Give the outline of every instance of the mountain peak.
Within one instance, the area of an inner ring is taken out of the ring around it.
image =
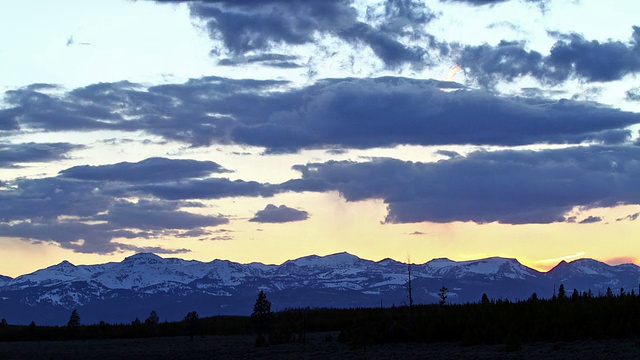
[[[576,274],[585,275],[599,275],[612,277],[611,272],[615,271],[615,267],[600,261],[588,258],[582,258],[570,262],[562,261],[547,273],[566,278],[570,278]]]
[[[125,258],[122,263],[144,264],[151,264],[160,262],[164,260],[163,258],[153,253],[138,253],[131,256]]]
[[[125,258],[125,260],[130,259],[134,260],[135,259],[162,259],[161,257],[153,253],[149,252],[144,252],[140,253],[137,253],[128,257]]]
[[[74,265],[67,261],[2,283],[4,279],[0,276],[0,308],[7,299],[19,299],[23,305],[19,321],[28,324],[32,319],[35,307],[57,311],[57,321],[64,322],[69,310],[99,300],[103,306],[83,310],[83,318],[93,322],[107,317],[112,321],[123,321],[140,316],[140,309],[159,308],[170,301],[174,306],[164,307],[163,316],[172,319],[181,319],[185,312],[195,308],[215,314],[232,315],[246,314],[248,304],[254,300],[256,288],[267,288],[281,308],[307,306],[318,307],[379,306],[381,298],[385,304],[400,303],[406,300],[405,290],[408,271],[407,264],[388,259],[377,262],[360,258],[345,251],[323,256],[311,255],[277,265],[251,264],[245,265],[226,260],[216,260],[206,263],[161,257],[152,253],[140,253],[127,257],[124,261],[97,265]],[[640,267],[633,265],[610,266],[591,259],[562,262],[552,272],[542,273],[529,268],[510,258],[492,257],[484,259],[457,261],[446,259],[435,259],[411,269],[416,291],[414,301],[425,304],[434,303],[439,300],[433,290],[445,285],[451,289],[451,298],[454,303],[478,301],[483,293],[494,298],[511,299],[526,299],[532,292],[541,294],[562,282],[568,289],[603,291],[608,287],[617,292],[620,287],[631,289],[637,286],[640,275]],[[121,305],[125,300],[131,306],[123,310]],[[187,295],[195,301],[182,302]]]
[[[358,257],[347,252],[336,253],[327,255],[326,256],[312,255],[285,262],[285,264],[293,264],[299,266],[306,266],[327,265],[331,266],[340,264],[341,265],[352,264],[357,261],[362,260]]]
[[[54,265],[54,267],[61,268],[75,268],[76,266],[70,262],[66,260],[63,260],[63,261],[56,265]]]

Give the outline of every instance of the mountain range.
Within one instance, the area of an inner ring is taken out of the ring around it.
[[[122,261],[95,265],[73,265],[68,261],[15,278],[0,276],[0,317],[14,324],[65,325],[73,308],[81,314],[82,323],[89,324],[104,321],[111,323],[128,323],[138,318],[143,321],[154,309],[163,321],[181,320],[189,311],[196,311],[202,316],[225,315],[250,315],[259,289],[264,289],[275,310],[303,307],[384,307],[406,305],[408,301],[407,285],[411,268],[412,295],[415,305],[439,302],[438,292],[443,286],[448,288],[447,303],[478,302],[484,292],[491,299],[525,300],[535,292],[539,298],[550,298],[562,283],[569,294],[575,288],[581,292],[591,290],[596,295],[605,293],[608,287],[615,292],[636,290],[640,282],[640,266],[629,264],[613,266],[591,259],[562,262],[548,272],[540,272],[523,265],[515,259],[495,257],[469,261],[454,261],[444,258],[435,259],[423,264],[408,264],[389,259],[374,262],[346,253],[323,256],[312,255],[274,265],[258,263],[241,264],[225,260],[203,262],[161,257],[150,253],[139,253]]]

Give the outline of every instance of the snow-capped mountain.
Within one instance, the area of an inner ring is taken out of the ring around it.
[[[639,277],[640,273],[640,269],[637,265],[631,264],[625,264],[613,266],[591,259],[580,259],[569,263],[562,261],[548,273],[549,278],[558,284],[565,284],[565,288],[570,289],[591,289],[595,295],[606,293],[607,288],[618,291],[622,288],[630,292],[631,290],[638,291],[640,284]]]
[[[457,278],[455,279],[485,277],[490,279],[507,278],[524,280],[530,278],[536,278],[540,276],[540,272],[527,267],[521,264],[515,259],[508,259],[496,257],[486,259],[456,262],[445,258],[432,260],[422,266],[430,277],[445,278]]]
[[[592,289],[595,294],[602,293],[608,287],[617,292],[622,288],[635,289],[640,281],[640,268],[632,264],[612,266],[590,259],[577,260],[570,263],[562,262],[545,274],[520,264],[517,260],[497,257],[459,262],[447,259],[435,259],[423,264],[410,265],[389,259],[374,262],[346,253],[323,256],[312,255],[288,261],[280,265],[267,265],[259,263],[243,264],[222,260],[203,262],[160,257],[154,254],[144,253],[131,256],[122,261],[96,265],[73,265],[68,261],[15,278],[0,277],[0,316],[13,323],[64,324],[72,309],[77,309],[83,317],[83,323],[93,323],[102,320],[110,322],[129,322],[137,317],[143,320],[154,309],[163,319],[180,320],[187,312],[195,310],[202,316],[221,315],[245,315],[250,313],[258,291],[264,288],[273,304],[275,310],[296,307],[349,307],[402,305],[408,303],[407,286],[410,269],[414,303],[433,303],[439,300],[437,294],[442,285],[449,289],[448,302],[477,302],[485,292],[490,298],[526,299],[535,291],[539,297],[551,297],[555,288],[563,283],[568,292],[575,288],[583,292]]]

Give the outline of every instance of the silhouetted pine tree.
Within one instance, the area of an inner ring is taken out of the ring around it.
[[[78,329],[80,325],[81,320],[77,310],[74,309],[71,314],[69,320],[67,324],[68,332],[70,338],[75,338],[78,334]]]
[[[152,310],[149,316],[145,321],[145,324],[147,328],[147,330],[151,336],[155,336],[157,331],[158,324],[160,320],[155,310]]]
[[[256,300],[251,317],[257,337],[256,340],[256,346],[267,346],[268,344],[264,335],[269,331],[271,314],[271,302],[267,298],[266,293],[261,289]]]
[[[490,303],[490,299],[489,301],[488,297],[486,293],[483,293],[482,296],[481,300],[481,304],[485,305],[489,305]]]
[[[558,293],[557,298],[560,300],[566,299],[567,296],[566,293],[565,289],[564,284],[561,284],[558,290]]]
[[[606,297],[610,298],[613,297],[613,293],[610,287],[608,287],[606,293]]]
[[[77,311],[77,310],[74,309],[71,314],[67,326],[71,328],[79,327],[80,325],[81,319]]]
[[[571,295],[572,300],[576,300],[579,299],[580,295],[577,289],[574,288],[573,292],[572,293],[572,297]]]
[[[186,330],[190,337],[190,341],[194,341],[194,337],[196,333],[200,331],[199,316],[197,312],[196,311],[192,311],[187,314],[183,320]]]
[[[38,339],[37,334],[37,327],[34,321],[31,321],[29,328],[30,337],[32,340],[36,340]]]

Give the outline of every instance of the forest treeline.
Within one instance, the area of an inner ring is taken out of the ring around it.
[[[582,339],[630,338],[640,336],[640,297],[633,292],[613,294],[610,290],[603,296],[574,292],[568,295],[562,286],[552,299],[538,299],[534,293],[529,300],[514,302],[506,300],[491,300],[485,295],[477,303],[459,304],[447,304],[444,300],[439,304],[405,306],[386,308],[329,309],[325,308],[299,308],[270,313],[269,308],[258,302],[267,300],[264,292],[258,299],[252,316],[219,316],[200,318],[195,311],[188,313],[181,322],[161,322],[154,310],[145,320],[135,319],[129,324],[110,324],[103,321],[98,324],[82,325],[80,315],[74,310],[67,326],[38,326],[34,321],[29,326],[8,324],[4,320],[0,326],[0,341],[40,341],[53,340],[131,338],[191,335],[191,339],[206,335],[262,334],[266,345],[304,340],[307,333],[335,331],[337,340],[363,346],[389,342],[458,342],[468,345],[493,344],[504,343],[516,350],[524,342],[545,341],[568,341]]]

